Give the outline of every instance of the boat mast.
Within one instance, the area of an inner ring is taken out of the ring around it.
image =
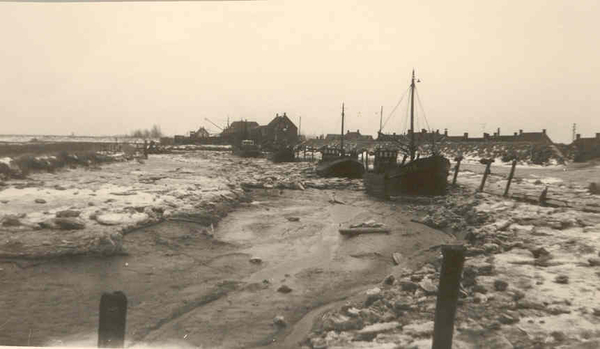
[[[413,161],[415,157],[415,150],[414,129],[414,99],[415,79],[415,75],[414,68],[412,73],[411,90],[411,117],[410,134],[411,132],[410,139],[410,143],[409,147],[410,153],[410,157],[411,161]]]
[[[382,131],[382,118],[383,110],[383,106],[381,106],[380,115],[380,126],[379,133],[383,132]]]
[[[342,105],[342,115],[341,132],[341,155],[344,155],[344,146],[343,142],[344,136],[344,102]]]

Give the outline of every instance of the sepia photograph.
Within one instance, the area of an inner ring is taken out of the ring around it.
[[[272,349],[600,349],[600,0],[414,1],[368,0],[0,0],[0,348]]]

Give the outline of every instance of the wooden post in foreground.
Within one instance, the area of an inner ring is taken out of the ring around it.
[[[459,292],[460,281],[465,258],[464,256],[466,249],[463,245],[442,245],[443,259],[437,298],[432,349],[451,349],[457,303]]]
[[[508,180],[505,191],[503,196],[506,197],[508,196],[509,189],[514,175],[517,162],[516,158],[514,161],[513,159],[511,170],[509,175]]]
[[[491,172],[490,168],[493,161],[493,159],[486,159],[481,162],[486,164],[486,167],[482,180],[479,190],[479,192],[483,192],[483,190],[486,180],[488,176]]]
[[[457,162],[455,166],[455,171],[453,179],[452,185],[456,185],[457,177],[459,171],[461,160],[462,162],[463,157],[459,155],[459,156],[454,159],[457,161]]]
[[[547,198],[548,186],[546,186],[544,190],[542,192],[539,198],[539,204],[543,206],[547,205],[546,204]]]
[[[120,291],[110,293],[103,293],[101,297],[99,318],[98,341],[98,348],[124,348],[126,322],[127,304],[127,299],[124,293]]]

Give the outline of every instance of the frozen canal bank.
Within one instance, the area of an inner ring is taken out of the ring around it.
[[[454,241],[451,236],[411,221],[411,214],[402,214],[397,205],[372,201],[363,194],[361,181],[325,180],[311,177],[310,163],[272,165],[261,159],[244,160],[216,152],[194,152],[175,155],[157,155],[142,163],[132,162],[112,164],[93,171],[80,169],[52,174],[35,174],[27,180],[7,181],[0,194],[3,209],[0,272],[2,276],[1,310],[6,319],[0,330],[0,343],[8,345],[43,345],[74,344],[95,346],[98,302],[102,291],[122,290],[129,298],[127,337],[129,344],[187,343],[193,346],[241,348],[270,344],[286,348],[288,334],[298,339],[305,336],[294,327],[304,316],[322,305],[348,297],[383,278],[398,267],[419,267],[435,255],[427,250],[432,245]],[[375,220],[391,228],[391,233],[345,238],[336,231],[341,226],[365,222]],[[391,257],[395,251],[406,257],[403,266],[395,266]],[[282,316],[285,324],[273,324],[276,316]]]

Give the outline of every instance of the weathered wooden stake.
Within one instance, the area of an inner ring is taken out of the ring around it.
[[[514,161],[513,159],[511,170],[509,175],[508,180],[505,191],[503,196],[506,197],[508,196],[509,189],[514,175],[517,162],[516,158]]]
[[[457,177],[459,171],[460,165],[461,162],[463,158],[462,156],[459,156],[456,158],[455,159],[457,162],[455,166],[455,171],[453,179],[452,185],[456,185]]]
[[[451,349],[454,325],[461,275],[463,267],[466,248],[461,245],[442,245],[443,259],[437,298],[432,349]]]
[[[483,190],[486,180],[488,176],[491,172],[490,168],[491,166],[491,162],[493,161],[489,161],[486,163],[486,167],[482,180],[479,190],[479,192],[483,192]]]
[[[120,291],[118,291],[111,293],[103,293],[101,297],[98,336],[98,348],[123,348],[125,339],[126,318],[127,308],[127,299],[124,293]]]
[[[546,186],[544,190],[542,192],[539,198],[539,204],[543,206],[546,204],[547,198],[548,187]]]

